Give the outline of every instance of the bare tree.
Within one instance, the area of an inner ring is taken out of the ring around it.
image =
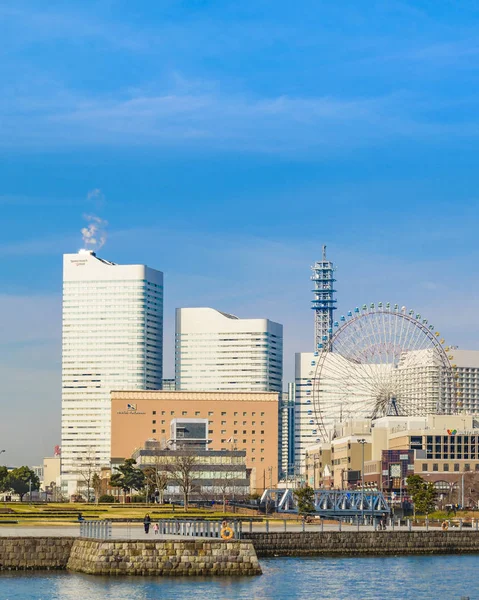
[[[465,473],[464,478],[464,502],[466,506],[471,506],[478,507],[479,497],[479,472],[471,471]]]
[[[96,472],[92,475],[92,479],[91,484],[95,494],[95,500],[96,504],[98,504],[100,495],[102,494],[102,481],[100,475]]]
[[[171,478],[177,483],[183,496],[185,512],[186,510],[187,512],[189,499],[191,493],[194,476],[194,468],[198,460],[196,454],[188,451],[189,450],[181,450],[174,453],[168,460],[168,470],[171,474]]]
[[[77,483],[77,488],[86,488],[86,498],[87,502],[90,502],[90,496],[93,485],[93,480],[95,475],[99,476],[99,466],[97,462],[96,455],[94,447],[89,447],[84,458],[81,459],[82,463],[77,473],[79,475],[79,479]]]
[[[155,454],[151,457],[151,461],[148,465],[148,467],[144,469],[145,479],[149,488],[157,490],[159,495],[158,500],[160,504],[163,504],[164,498],[164,491],[166,488],[170,476],[169,471],[170,458],[164,455]]]
[[[235,472],[228,470],[218,472],[217,476],[214,481],[214,485],[213,489],[215,494],[221,495],[223,506],[223,512],[226,513],[226,505],[227,499],[235,498],[243,493],[243,491],[240,492],[240,481],[235,473]]]

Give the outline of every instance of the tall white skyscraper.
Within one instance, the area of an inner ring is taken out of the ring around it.
[[[282,391],[283,338],[283,326],[267,319],[244,319],[209,308],[182,308],[176,310],[176,354],[175,365],[177,390],[239,391]]]
[[[317,357],[317,353],[310,352],[308,353],[295,353],[295,396],[294,419],[294,456],[297,472],[298,473],[304,470],[305,462],[306,448],[311,445],[318,442],[321,438],[314,405],[313,388]]]
[[[76,254],[65,254],[63,260],[63,338],[62,361],[62,491],[71,495],[85,482],[85,472],[92,468],[110,465],[110,390],[144,389],[148,390],[161,389],[162,373],[163,306],[163,273],[142,265],[119,265],[97,257],[93,251],[82,250]]]

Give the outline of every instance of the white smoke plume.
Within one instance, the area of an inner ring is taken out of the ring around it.
[[[83,242],[86,248],[90,247],[91,249],[98,250],[105,244],[107,238],[106,229],[108,222],[95,215],[84,215],[84,217],[87,221],[89,223],[87,227],[82,228],[81,232],[83,238]]]

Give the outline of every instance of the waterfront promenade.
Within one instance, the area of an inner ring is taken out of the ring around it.
[[[6,525],[0,527],[0,537],[26,537],[30,536],[41,537],[56,537],[60,536],[71,537],[80,537],[80,524],[62,525],[36,525],[20,524],[10,526]],[[144,534],[143,523],[134,522],[130,523],[112,523],[112,539],[170,539],[175,538],[183,540],[184,536],[170,534],[163,535],[159,534],[155,535],[151,527],[148,535]],[[266,527],[266,522],[252,522],[251,527],[252,533],[265,533],[267,527],[270,533],[280,533],[284,532],[298,533],[303,531],[303,525],[299,522],[289,520],[287,521],[270,521]],[[370,532],[376,529],[371,525],[360,526],[358,531],[357,525],[344,523],[323,523],[323,532],[341,531],[346,532]],[[412,524],[410,530],[408,525],[395,526],[393,531],[427,531],[424,525],[418,526]],[[317,524],[304,524],[304,532],[321,532],[321,526]],[[246,519],[243,523],[243,533],[247,534],[250,530],[250,523]],[[429,531],[436,531],[440,530],[439,523],[430,524]],[[460,526],[452,526],[449,531],[457,531]],[[392,527],[388,527],[386,531],[392,531]],[[463,530],[471,531],[471,526]]]

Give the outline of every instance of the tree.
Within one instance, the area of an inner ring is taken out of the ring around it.
[[[214,485],[213,489],[215,493],[221,495],[223,506],[223,512],[226,513],[226,502],[228,497],[233,497],[237,496],[240,489],[240,485],[241,479],[238,477],[236,472],[229,470],[220,471],[214,481]],[[231,465],[229,468],[233,468]]]
[[[3,466],[0,466],[0,492],[5,492],[9,489],[7,484],[8,480],[8,471],[7,467]]]
[[[150,490],[158,491],[158,500],[160,504],[163,504],[163,498],[164,490],[166,489],[169,477],[168,459],[169,458],[163,455],[156,454],[151,457],[151,463],[144,470],[145,480]]]
[[[92,477],[92,479],[91,484],[95,494],[95,498],[96,504],[98,504],[100,495],[101,495],[102,489],[102,481],[98,473],[94,473]]]
[[[416,508],[417,512],[427,515],[435,510],[436,491],[433,483],[425,483],[422,488],[417,491],[415,496],[413,500]]]
[[[34,491],[40,489],[40,482],[38,476],[27,466],[23,466],[9,472],[6,479],[6,489],[12,491],[20,496],[20,500],[22,501],[25,494],[31,490]]]
[[[470,471],[465,473],[464,478],[464,500],[465,506],[477,508],[479,504],[479,472]]]
[[[423,478],[418,475],[412,475],[407,478],[407,485],[408,493],[412,499],[416,511],[427,515],[435,510],[435,502],[437,493],[433,483],[426,483]]]
[[[406,478],[407,490],[409,495],[412,499],[416,493],[422,488],[425,483],[425,481],[421,476],[417,475],[411,475]]]
[[[298,510],[299,514],[305,515],[310,513],[315,512],[314,497],[314,491],[312,487],[306,486],[298,489],[293,492],[298,504]]]
[[[168,469],[172,476],[172,478],[178,485],[183,496],[185,512],[188,510],[188,503],[192,488],[194,468],[198,460],[196,455],[191,452],[181,450],[176,452],[169,460]]]
[[[127,492],[133,489],[138,491],[144,488],[145,476],[142,470],[135,466],[136,464],[136,459],[126,459],[123,464],[114,468],[117,472],[112,474],[110,480],[110,486],[121,488],[125,496]]]
[[[79,476],[78,487],[82,487],[86,489],[86,499],[88,503],[91,498],[91,491],[93,488],[93,480],[94,476],[99,474],[99,468],[97,460],[95,448],[90,446],[87,451],[85,456],[81,460],[81,466],[77,472]]]

